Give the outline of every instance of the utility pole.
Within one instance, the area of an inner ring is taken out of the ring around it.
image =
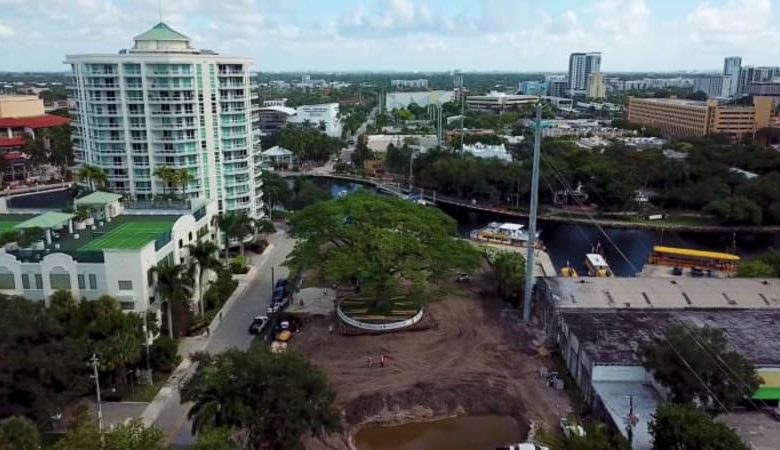
[[[411,194],[412,188],[413,166],[414,150],[410,149],[410,153],[409,172],[409,190]]]
[[[271,270],[271,279],[272,301],[273,303],[273,296],[275,285],[275,273],[274,271],[275,269],[272,265]]]
[[[523,314],[523,320],[530,323],[531,317],[531,308],[533,287],[535,282],[534,275],[534,259],[536,247],[536,225],[538,201],[539,167],[541,140],[541,130],[542,108],[541,102],[536,104],[536,113],[534,143],[531,190],[528,234],[529,236],[526,263],[526,267]]]
[[[143,313],[143,325],[144,339],[146,359],[146,374],[145,378],[150,386],[153,382],[152,373],[150,363],[149,340],[149,335],[147,322],[148,310]]]
[[[464,123],[465,115],[465,104],[466,98],[464,90],[464,84],[463,75],[461,71],[460,76],[460,81],[459,93],[461,97],[461,149],[460,147],[461,158],[463,155],[465,134],[465,121]]]
[[[94,353],[93,353],[92,357],[89,362],[93,369],[93,377],[95,381],[96,390],[97,408],[97,415],[100,438],[102,447],[104,442],[103,431],[103,422],[102,407],[100,389],[99,379],[98,372],[98,359]]]
[[[626,428],[627,434],[627,438],[630,445],[632,444],[633,438],[634,416],[633,399],[633,395],[629,395],[629,409],[628,422]]]

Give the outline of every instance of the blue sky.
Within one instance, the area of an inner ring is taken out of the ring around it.
[[[606,71],[655,70],[699,70],[720,69],[724,56],[741,55],[745,65],[780,65],[780,0],[173,0],[162,0],[164,21],[191,37],[196,47],[213,49],[223,54],[253,57],[255,70],[270,71],[301,70],[452,70],[563,71],[566,67],[569,53],[575,51],[603,51],[602,69]],[[158,0],[0,0],[0,71],[23,70],[64,70],[63,55],[77,53],[114,52],[132,45],[132,37],[158,22]]]

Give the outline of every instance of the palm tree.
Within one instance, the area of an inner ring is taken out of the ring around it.
[[[206,311],[203,303],[204,285],[204,276],[208,270],[218,270],[221,266],[220,261],[213,255],[219,251],[218,246],[212,242],[207,240],[203,240],[187,246],[191,260],[191,264],[197,265],[198,274],[195,279],[198,281],[198,297],[200,313],[202,317]]]
[[[173,170],[172,178],[175,180],[175,184],[178,184],[181,188],[182,199],[184,199],[186,195],[186,188],[194,179],[190,172],[186,169]]]
[[[248,216],[245,212],[239,211],[230,211],[220,216],[219,221],[219,226],[224,234],[225,238],[225,259],[227,262],[229,244],[232,239],[238,240],[240,247],[240,254],[244,256],[244,240],[246,236],[254,232],[255,227],[254,220]]]
[[[176,173],[175,169],[165,166],[159,166],[155,168],[153,175],[160,179],[164,184],[164,194],[167,194],[168,189],[175,184]]]
[[[166,302],[168,321],[168,325],[169,337],[174,338],[173,327],[172,304],[185,305],[189,310],[189,302],[192,296],[193,288],[193,280],[191,268],[182,264],[175,265],[168,262],[164,262],[152,269],[157,276],[156,291],[161,300]]]
[[[79,173],[79,178],[88,183],[91,191],[95,191],[98,188],[103,188],[107,182],[107,176],[104,170],[98,166],[88,165],[81,166]]]

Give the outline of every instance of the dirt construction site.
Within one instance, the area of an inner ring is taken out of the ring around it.
[[[466,289],[453,289],[454,293],[425,307],[433,326],[425,330],[399,332],[377,335],[345,336],[340,333],[335,314],[328,317],[312,317],[292,342],[292,347],[303,353],[326,372],[336,392],[336,407],[342,414],[347,428],[343,434],[329,436],[321,440],[310,439],[306,444],[306,449],[339,449],[354,448],[350,435],[361,425],[372,423],[391,425],[465,414],[507,414],[526,424],[533,422],[548,428],[556,428],[560,418],[570,412],[570,403],[565,392],[551,388],[539,374],[543,367],[553,370],[553,362],[539,332],[527,326],[521,319],[521,312],[511,308],[493,295],[479,294],[475,284]]]

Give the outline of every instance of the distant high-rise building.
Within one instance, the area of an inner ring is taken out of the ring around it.
[[[720,75],[720,76],[702,78],[698,78],[694,80],[693,92],[697,92],[701,91],[707,94],[708,98],[726,98],[730,97],[732,80],[731,76]]]
[[[568,78],[570,95],[585,94],[587,89],[588,76],[592,73],[597,72],[601,72],[601,52],[592,52],[588,53],[572,53],[570,56]]]
[[[518,88],[518,93],[527,95],[531,95],[542,96],[547,95],[548,83],[543,81],[524,81],[519,83]]]
[[[220,211],[242,211],[255,218],[263,217],[260,135],[253,130],[253,112],[250,59],[221,56],[212,51],[192,48],[189,38],[161,23],[135,38],[134,48],[113,54],[68,55],[65,62],[72,66],[73,76],[72,97],[76,106],[71,110],[74,154],[78,164],[99,166],[107,173],[107,185],[112,191],[124,193],[137,199],[150,199],[170,192],[170,186],[154,173],[162,167],[188,171],[192,181],[180,188],[186,198],[217,199]]]
[[[594,98],[598,99],[603,98],[606,96],[603,73],[599,72],[595,72],[588,75],[587,90],[587,96],[590,98]]]
[[[396,80],[391,80],[391,87],[395,88],[406,89],[428,89],[429,83],[427,79],[400,79]]]
[[[547,82],[548,87],[547,90],[547,95],[554,97],[563,97],[568,94],[568,89],[569,85],[567,80],[552,80]]]
[[[739,81],[741,69],[741,57],[735,56],[725,58],[724,63],[723,75],[730,77],[729,90],[729,97],[733,97],[737,95],[739,91]]]
[[[780,77],[780,67],[763,67],[745,66],[741,68],[738,84],[738,93],[743,94],[747,93],[747,88],[749,84],[754,83],[770,82]]]

